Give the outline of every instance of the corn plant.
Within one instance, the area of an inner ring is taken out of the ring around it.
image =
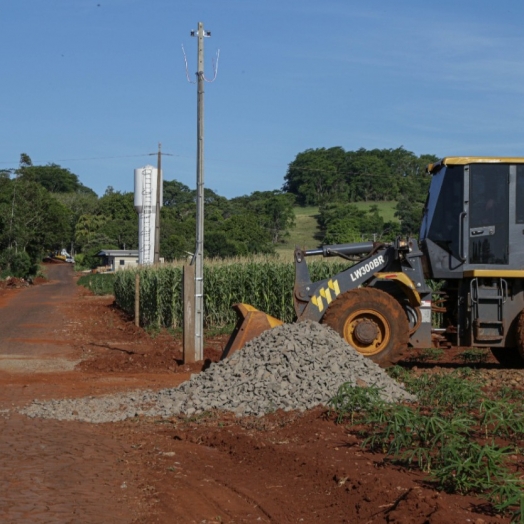
[[[389,460],[422,470],[442,489],[452,493],[465,493],[481,494],[490,500],[496,510],[502,513],[511,513],[513,521],[524,524],[524,482],[518,473],[512,473],[513,455],[520,452],[518,446],[524,437],[524,422],[520,408],[524,394],[507,388],[500,391],[497,398],[485,398],[477,373],[468,369],[461,369],[448,374],[424,374],[417,376],[396,365],[388,371],[391,376],[403,382],[408,390],[419,397],[419,406],[387,404],[383,402],[365,402],[364,393],[348,388],[341,388],[331,404],[338,416],[337,421],[344,421],[349,417],[358,417],[358,434],[363,436],[362,447],[386,454]],[[499,444],[501,438],[510,442],[509,447]]]
[[[524,401],[524,390],[516,389],[513,387],[506,386],[502,386],[497,394],[497,398],[508,401],[509,400],[513,401],[515,400]]]
[[[443,449],[439,465],[432,471],[432,475],[439,483],[439,487],[450,493],[483,493],[501,482],[505,482],[506,478],[510,475],[505,465],[510,452],[509,448],[500,448],[493,443],[482,445],[473,440],[464,439],[460,441],[452,441]]]
[[[91,274],[87,275],[84,275],[79,278],[76,285],[81,285],[89,289],[97,295],[110,295],[114,293],[114,274]]]
[[[419,356],[419,360],[424,361],[436,361],[440,359],[443,355],[444,354],[444,350],[440,348],[426,348],[421,351]]]
[[[524,497],[522,481],[516,475],[506,474],[502,480],[494,483],[490,488],[490,499],[496,510],[502,513],[510,510],[512,514],[512,522],[516,522],[524,524]]]
[[[405,385],[411,392],[416,394],[419,398],[421,405],[429,406],[440,411],[451,409],[455,411],[462,409],[471,409],[479,404],[482,397],[481,385],[476,381],[464,380],[467,373],[465,370],[460,370],[447,374],[424,374],[411,380]]]
[[[261,310],[285,322],[295,321],[293,302],[294,264],[273,258],[255,258],[208,262],[204,267],[204,323],[207,328],[221,328],[234,323],[236,319],[232,304],[240,302],[248,303]],[[140,274],[140,323],[145,326],[174,327],[182,325],[183,319],[182,288],[182,267],[166,265],[165,266],[138,268],[119,272],[115,275],[114,292],[117,305],[132,316],[134,312],[135,290],[135,274]],[[341,262],[314,261],[309,264],[312,281],[325,279],[345,269],[348,264]]]
[[[484,428],[485,436],[488,437],[489,435],[506,437],[507,438],[524,438],[524,419],[522,415],[522,409],[518,410],[516,405],[505,401],[485,399],[481,403],[479,408],[480,422],[481,427]]]

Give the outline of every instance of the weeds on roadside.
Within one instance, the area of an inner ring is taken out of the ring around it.
[[[145,330],[151,338],[155,338],[160,334],[161,330],[161,328],[157,325],[149,325],[147,326],[146,326]]]
[[[484,430],[486,437],[492,435],[500,436],[512,439],[517,438],[521,439],[524,438],[524,419],[522,410],[517,411],[515,405],[505,400],[498,400],[484,399],[481,403],[479,408],[480,422],[481,426]]]
[[[515,389],[514,387],[504,386],[498,391],[497,397],[502,400],[513,400],[524,401],[524,390],[520,389]]]
[[[461,360],[465,364],[481,364],[486,362],[488,357],[488,353],[485,349],[473,348],[474,349],[469,349],[462,352],[455,357],[456,359]]]
[[[420,360],[424,362],[427,361],[437,361],[441,358],[444,353],[444,350],[440,348],[426,348],[421,351],[421,352],[418,358]]]
[[[355,386],[349,383],[344,383],[339,388],[335,396],[329,400],[328,404],[337,414],[337,422],[340,423],[349,416],[351,425],[354,423],[355,417],[360,412],[373,410],[379,406],[384,404],[380,396],[380,389],[376,387],[365,387]]]
[[[363,436],[362,447],[385,454],[391,461],[426,472],[439,488],[451,493],[486,495],[498,512],[513,512],[514,521],[524,523],[524,484],[522,479],[510,471],[511,455],[520,452],[514,441],[524,438],[524,418],[518,402],[514,402],[513,395],[519,400],[523,398],[507,390],[502,391],[498,399],[486,399],[479,380],[474,371],[461,369],[448,374],[426,374],[416,376],[397,366],[389,370],[389,374],[405,384],[406,389],[419,397],[418,406],[410,405],[388,404],[381,400],[379,388],[364,388],[343,384],[329,403],[339,422],[359,423],[358,434]],[[512,446],[502,446],[495,440],[502,438],[510,441]]]

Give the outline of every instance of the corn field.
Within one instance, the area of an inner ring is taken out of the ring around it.
[[[204,266],[204,323],[207,328],[220,328],[236,322],[236,315],[231,307],[233,303],[242,302],[247,303],[285,322],[295,321],[295,314],[293,306],[294,264],[273,259],[255,258],[257,259],[237,259],[230,261],[206,262]],[[134,316],[135,288],[135,274],[140,274],[140,324],[145,327],[181,327],[183,322],[182,285],[182,267],[164,266],[132,269],[117,272],[115,276],[114,291],[117,305],[129,314]],[[346,268],[348,264],[343,262],[321,260],[308,263],[312,281],[321,280],[333,275]]]

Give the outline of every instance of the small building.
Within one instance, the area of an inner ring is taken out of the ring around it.
[[[115,271],[128,268],[135,267],[138,265],[138,261],[139,255],[138,250],[102,250],[96,255],[102,258],[102,265],[107,267],[111,271]]]

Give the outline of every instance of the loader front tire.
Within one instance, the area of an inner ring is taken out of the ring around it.
[[[372,288],[359,288],[342,294],[330,304],[321,322],[331,327],[354,348],[363,355],[384,367],[394,364],[400,357],[402,350],[406,347],[409,337],[409,325],[407,317],[401,305],[389,294],[380,290]]]

